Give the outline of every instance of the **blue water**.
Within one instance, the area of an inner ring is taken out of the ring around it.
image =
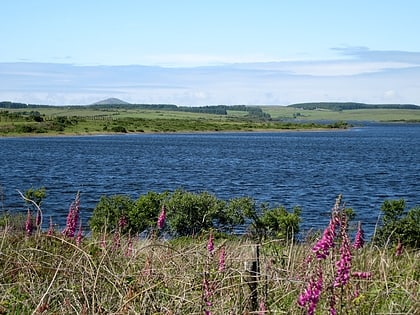
[[[60,137],[0,138],[1,153],[0,158],[0,205],[3,210],[9,209],[25,211],[26,207],[16,190],[24,191],[31,187],[46,187],[47,196],[42,206],[45,215],[53,217],[54,222],[64,225],[68,209],[77,191],[81,192],[82,219],[85,225],[101,195],[127,194],[134,198],[151,191],[161,192],[181,188],[194,192],[208,191],[225,200],[236,197],[249,196],[260,202],[267,202],[272,206],[284,205],[290,211],[295,205],[302,208],[302,230],[322,229],[328,220],[328,215],[338,194],[342,194],[347,207],[351,207],[357,214],[356,220],[361,220],[368,235],[372,234],[380,213],[379,208],[384,200],[405,198],[408,209],[420,204],[420,124],[395,125],[372,125],[344,131],[265,133],[154,134]]]

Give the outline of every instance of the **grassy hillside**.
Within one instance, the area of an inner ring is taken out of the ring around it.
[[[228,106],[224,105],[192,107],[178,106],[170,104],[97,104],[85,106],[54,106],[32,105],[8,102],[0,102],[0,135],[49,134],[89,134],[115,132],[194,132],[217,131],[265,131],[307,129],[322,128],[346,128],[349,121],[414,122],[420,122],[420,107],[413,105],[370,105],[354,103],[317,103],[297,104],[290,106],[252,106],[238,105]],[[327,120],[331,123],[319,123]]]
[[[338,110],[334,107],[328,108],[329,106],[304,109],[306,107],[290,106],[262,106],[261,108],[273,118],[271,119],[280,119],[287,120],[289,119],[301,121],[318,121],[322,120],[341,121],[364,121],[387,122],[405,121],[408,122],[420,122],[420,107],[412,108],[400,108],[381,106],[383,107],[369,107],[357,109],[344,109],[346,108]]]
[[[0,134],[9,136],[27,134],[89,134],[115,132],[195,132],[218,131],[247,131],[297,129],[330,128],[346,127],[342,124],[320,124],[272,120],[270,116],[259,107],[238,105],[230,106],[178,107],[174,105],[147,105],[121,104],[116,105],[64,106],[24,106],[0,108]]]

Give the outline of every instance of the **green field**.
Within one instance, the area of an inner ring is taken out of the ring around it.
[[[341,121],[339,120],[348,121],[367,121],[384,122],[407,121],[413,121],[420,122],[420,110],[408,109],[359,109],[336,111],[323,109],[315,110],[304,110],[291,107],[271,106],[262,106],[262,109],[269,114],[274,119],[295,119],[305,121],[318,121],[322,120]]]
[[[42,106],[30,105],[23,108],[0,108],[0,135],[5,136],[30,135],[40,135],[116,133],[185,132],[250,131],[269,131],[344,128],[356,121],[397,122],[420,122],[420,110],[416,109],[367,108],[363,109],[336,110],[325,108],[307,109],[284,106],[245,106],[241,105],[229,106],[178,107],[173,105],[129,105],[79,106]]]

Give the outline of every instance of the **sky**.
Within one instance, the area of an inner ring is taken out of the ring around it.
[[[418,40],[420,0],[396,0],[292,0],[105,0],[1,0],[2,14],[0,36],[0,101],[11,101],[35,104],[66,105],[90,104],[111,97],[119,98],[130,103],[161,103],[188,106],[225,104],[266,105],[286,105],[303,102],[346,102],[420,104],[420,41]]]

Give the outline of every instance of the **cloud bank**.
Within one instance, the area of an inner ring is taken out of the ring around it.
[[[407,103],[420,104],[420,52],[388,51],[373,51],[363,47],[332,48],[340,54],[340,58],[332,60],[252,62],[232,62],[203,66],[174,66],[168,67],[140,65],[108,66],[89,66],[55,63],[20,62],[16,63],[0,63],[0,101],[5,100],[36,104],[66,105],[89,104],[110,97],[116,97],[131,103],[167,103],[187,106],[221,104],[270,105],[287,105],[292,103],[320,101],[350,101],[370,103]]]

